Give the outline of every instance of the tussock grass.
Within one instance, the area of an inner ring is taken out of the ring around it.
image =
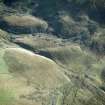
[[[39,27],[40,28],[47,29],[48,27],[47,21],[46,23],[45,21],[38,18],[34,17],[30,15],[19,15],[21,16],[15,15],[11,15],[9,16],[5,16],[3,17],[4,21],[5,21],[9,24],[14,26],[27,27],[34,27],[38,28]]]

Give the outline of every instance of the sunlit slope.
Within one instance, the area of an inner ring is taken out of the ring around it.
[[[8,66],[8,71],[12,74],[17,76],[17,78],[22,78],[26,79],[27,83],[29,84],[33,84],[37,87],[46,88],[52,88],[60,85],[67,82],[67,78],[62,74],[58,65],[53,61],[45,57],[38,55],[26,50],[19,48],[9,48],[8,50],[7,48],[4,54],[4,59],[6,63]]]
[[[20,48],[16,48],[11,47],[13,48],[1,48],[0,51],[0,84],[3,84],[1,85],[0,86],[0,93],[2,96],[0,95],[0,104],[5,105],[42,105],[42,104],[44,100],[47,104],[50,100],[48,99],[50,99],[49,95],[51,91],[58,87],[62,87],[64,84],[69,83],[69,80],[61,71],[62,68],[57,65],[53,60],[51,60],[48,58],[35,54],[30,51]]]

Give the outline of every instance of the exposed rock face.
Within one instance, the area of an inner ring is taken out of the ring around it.
[[[48,27],[47,21],[46,23],[45,21],[38,18],[34,17],[30,15],[19,15],[21,16],[16,15],[12,15],[10,16],[4,16],[0,21],[0,27],[5,30],[9,32],[16,33],[16,34],[19,33],[26,33],[41,32],[46,32],[46,31]]]

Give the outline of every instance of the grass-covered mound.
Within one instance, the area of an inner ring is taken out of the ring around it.
[[[66,43],[61,41],[63,41],[63,39],[57,37],[50,34],[38,33],[34,33],[33,36],[31,34],[27,35],[19,35],[18,34],[19,38],[18,37],[14,39],[13,38],[13,42],[17,44],[26,49],[35,51],[36,50],[42,49],[51,48],[59,46],[62,46]]]
[[[19,78],[25,78],[28,84],[34,84],[36,88],[37,87],[46,88],[51,88],[56,87],[62,85],[62,84],[67,82],[67,79],[64,74],[61,73],[60,68],[57,64],[53,61],[45,57],[34,54],[32,52],[19,48],[10,48],[6,50],[4,54],[4,59],[6,63],[8,66],[8,71],[13,74],[17,76]]]
[[[10,15],[4,16],[3,15],[2,19],[0,19],[0,27],[5,30],[9,32],[16,33],[30,33],[36,32],[40,31],[38,32],[43,32],[47,30],[48,26],[47,22],[43,20],[36,17],[34,17],[30,15],[24,15],[20,14],[22,15],[12,15],[8,16]]]

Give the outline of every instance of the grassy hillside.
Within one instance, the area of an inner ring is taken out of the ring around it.
[[[70,78],[71,82],[57,90],[56,91],[56,92],[59,91],[63,94],[58,94],[58,96],[55,96],[60,98],[56,98],[57,100],[58,105],[63,105],[70,104],[73,100],[73,104],[75,99],[75,104],[73,105],[77,105],[77,103],[80,105],[84,105],[84,103],[87,105],[90,103],[94,105],[97,105],[97,98],[99,101],[99,105],[103,102],[102,97],[98,99],[99,96],[103,94],[104,84],[104,78],[103,74],[105,66],[104,65],[104,59],[105,58],[101,59],[90,51],[80,47],[79,45],[71,43],[65,43],[62,47],[61,45],[57,46],[55,43],[55,46],[52,46],[49,42],[50,46],[45,46],[47,45],[43,43],[44,47],[40,47],[42,44],[39,43],[37,47],[37,44],[35,40],[35,43],[30,37],[30,42],[34,42],[32,43],[30,44],[28,40],[25,39],[28,37],[23,37],[20,41],[22,45],[22,42],[32,47],[34,52],[35,51],[39,50],[38,51],[37,53],[50,58],[54,61],[62,68],[61,70]],[[36,37],[38,42],[40,38],[42,43],[44,41],[47,42],[43,37],[43,41],[41,37]],[[92,99],[91,101],[89,97],[93,98]],[[92,87],[96,86],[95,87],[95,88]],[[99,94],[96,93],[99,92]],[[33,39],[35,38],[34,36]],[[74,95],[77,94],[76,96]],[[32,46],[33,44],[33,48]],[[96,87],[96,91],[95,89]],[[55,40],[56,42],[56,39]],[[45,47],[47,48],[44,48]],[[90,87],[87,87],[88,86]],[[76,92],[78,93],[75,93]],[[88,100],[90,101],[87,101]]]
[[[105,105],[105,37],[105,5],[105,0],[0,0],[0,85],[0,105]]]
[[[31,84],[36,84],[36,88],[38,85],[38,88],[50,88],[54,87],[58,85],[58,87],[62,80],[62,82],[66,81],[66,80],[65,76],[61,73],[60,73],[59,69],[61,69],[55,64],[57,63],[55,63],[49,59],[42,56],[36,55],[35,55],[32,53],[26,50],[17,48],[9,48],[11,49],[7,49],[4,55],[4,59],[6,63],[8,66],[8,70],[9,72],[14,74],[20,77],[21,79],[21,77],[26,79],[29,83],[29,84],[33,83]],[[11,60],[12,58],[12,62]],[[44,82],[43,80],[44,78]]]
[[[69,42],[65,42],[59,38],[59,40],[55,39],[57,38],[52,37],[50,41],[49,36],[48,36],[45,38],[40,36],[32,37],[28,37],[24,36],[26,37],[21,37],[21,39],[20,41],[17,37],[15,40],[16,44],[17,43],[24,48],[29,49],[37,53],[38,54],[42,55],[49,58],[53,60],[59,65],[63,68],[69,71],[76,73],[80,75],[88,75],[93,78],[97,80],[96,81],[100,83],[101,81],[100,76],[101,78],[101,73],[104,68],[104,59],[100,59],[101,57],[94,54],[90,51],[85,49],[86,48],[80,48],[83,46]],[[23,47],[22,45],[23,43]]]
[[[60,87],[69,82],[69,80],[61,70],[61,68],[53,61],[47,58],[33,53],[29,51],[25,50],[21,48],[8,48],[4,49],[1,49],[2,52],[0,52],[0,82],[2,85],[1,87],[0,85],[0,89],[2,89],[2,86],[7,89],[5,90],[0,90],[0,101],[2,105],[11,105],[13,101],[13,105],[18,105],[19,102],[19,105],[27,103],[26,104],[26,105],[30,104],[41,105],[42,100],[41,100],[40,96],[44,98],[43,100],[45,100],[45,98],[49,99],[49,92],[54,90],[55,88]],[[11,89],[13,90],[13,94],[12,96]],[[35,101],[38,99],[40,101]],[[33,102],[31,101],[34,100]],[[10,93],[9,91],[10,89]],[[35,95],[36,93],[36,97]],[[29,100],[28,98],[29,96]]]

